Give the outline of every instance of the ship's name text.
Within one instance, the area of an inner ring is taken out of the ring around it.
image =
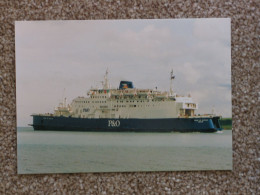
[[[108,127],[119,127],[120,125],[120,121],[118,120],[108,120]]]
[[[208,119],[195,119],[197,120],[193,120],[199,123],[202,123],[208,121]]]

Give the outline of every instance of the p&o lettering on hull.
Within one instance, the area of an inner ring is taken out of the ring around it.
[[[119,127],[120,125],[120,121],[118,120],[108,120],[108,127]]]

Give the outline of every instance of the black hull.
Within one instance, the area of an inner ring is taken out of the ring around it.
[[[77,131],[100,132],[200,132],[209,133],[217,131],[222,130],[219,123],[219,117],[184,118],[160,119],[108,119],[110,118],[95,119],[77,118],[71,117],[34,115],[33,116],[33,125],[34,130],[49,131]]]

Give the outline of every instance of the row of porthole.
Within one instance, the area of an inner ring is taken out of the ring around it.
[[[91,96],[91,98],[108,98],[105,96]]]

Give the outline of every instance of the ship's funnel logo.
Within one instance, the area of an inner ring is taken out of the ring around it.
[[[121,81],[119,87],[119,89],[123,89],[134,88],[133,83],[130,81]]]

